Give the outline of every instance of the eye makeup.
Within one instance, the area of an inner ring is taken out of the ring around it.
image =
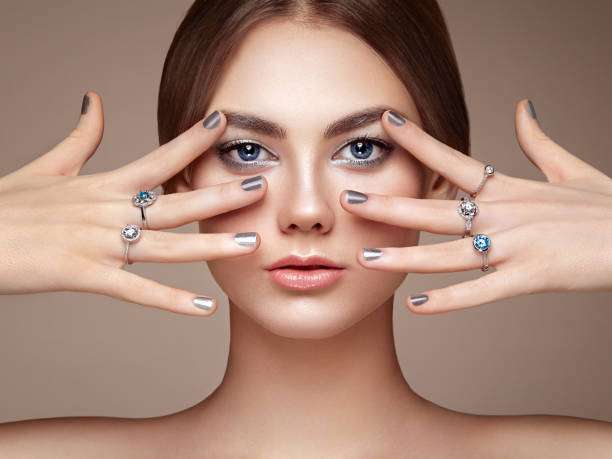
[[[394,149],[390,143],[380,138],[367,135],[363,135],[347,139],[337,152],[332,157],[333,164],[345,165],[350,168],[357,169],[371,168],[385,161]],[[228,168],[235,170],[244,170],[271,165],[278,161],[278,157],[270,152],[266,147],[256,140],[248,139],[236,139],[215,146],[218,159],[224,163]],[[333,160],[335,156],[342,153],[347,146],[350,150],[344,158]],[[276,159],[268,160],[262,160],[258,159],[263,150],[271,157]],[[238,155],[237,160],[231,157],[234,149]],[[368,159],[373,155],[374,159]]]

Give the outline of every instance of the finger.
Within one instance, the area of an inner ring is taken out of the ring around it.
[[[500,270],[484,275],[472,280],[466,281],[439,289],[428,290],[418,294],[410,295],[406,300],[406,307],[414,313],[423,314],[435,314],[468,308],[508,298],[537,292],[536,281],[539,277],[528,274],[527,270],[515,269],[513,270]]]
[[[393,112],[396,116],[388,116],[391,111],[387,109],[382,116],[382,123],[384,128],[397,143],[413,155],[426,166],[442,175],[467,193],[473,193],[483,178],[485,164],[467,155],[452,148],[428,134],[415,123],[402,116],[397,112]],[[490,178],[481,193],[494,194],[499,192],[498,188],[507,176],[495,171],[495,176]],[[404,122],[399,126],[389,119],[397,119],[398,114]]]
[[[439,234],[463,235],[465,231],[465,221],[458,211],[460,200],[441,200],[416,198],[369,193],[365,193],[355,190],[343,190],[340,196],[341,206],[349,212],[358,216],[386,224]],[[584,199],[576,200],[575,191],[573,196],[564,189],[557,187],[553,190],[548,190],[548,195],[541,193],[533,195],[534,185],[527,190],[532,192],[520,199],[487,201],[476,200],[477,211],[472,220],[471,233],[505,230],[536,221],[566,220],[568,214],[575,210],[587,217],[598,218],[601,214],[601,207],[596,205],[584,207]],[[540,182],[532,182],[535,184],[540,183],[551,188],[551,185]],[[564,202],[563,206],[558,205],[560,201]],[[597,202],[591,197],[593,204]]]
[[[128,254],[129,262],[190,262],[208,260],[242,255],[253,252],[260,246],[260,236],[255,232],[225,233],[179,233],[148,230],[141,230],[141,236],[136,242],[130,243]],[[116,251],[117,258],[123,261],[124,257],[124,245]]]
[[[543,172],[549,182],[556,183],[587,177],[597,177],[609,181],[608,177],[597,169],[566,150],[548,137],[539,124],[535,109],[528,99],[523,99],[517,104],[515,112],[515,124],[517,139],[521,148],[529,160]]]
[[[435,244],[409,246],[411,247],[387,247],[377,248],[365,247],[359,253],[357,258],[360,264],[367,268],[385,271],[423,273],[464,271],[475,269],[480,269],[483,263],[483,253],[478,251],[473,246],[474,237],[466,237],[458,239]],[[516,250],[516,245],[510,243],[505,231],[488,235],[492,244],[487,253],[488,265],[495,268],[507,260],[510,256],[512,249]]]
[[[226,124],[226,117],[219,111],[215,111],[203,120],[199,121],[184,132],[165,144],[159,147],[150,153],[112,172],[120,188],[127,190],[153,189],[179,172],[200,155],[210,148],[212,144],[224,131]]]
[[[192,222],[201,220],[248,205],[262,198],[267,190],[267,182],[264,176],[260,175],[241,180],[236,180],[186,192],[174,193],[159,196],[153,204],[145,208],[148,229],[162,229],[178,227]],[[122,217],[120,221],[141,221],[140,210],[126,200],[120,203]]]
[[[439,234],[446,234],[463,235],[465,230],[465,220],[456,212],[459,201],[451,200],[424,199],[359,192],[355,190],[343,190],[340,199],[341,204],[344,209],[361,217],[391,225],[426,231]],[[478,202],[479,212],[474,218],[473,229],[477,220],[481,228],[490,228],[490,223],[499,222],[494,215],[494,204],[487,202]]]
[[[100,96],[94,92],[90,91],[83,96],[81,107],[81,114],[77,125],[68,136],[49,151],[23,167],[20,171],[34,175],[58,175],[77,176],[86,162],[95,153],[102,139],[104,128],[104,119],[102,102]]]
[[[209,316],[215,313],[217,308],[217,301],[213,298],[202,295],[198,295],[192,292],[178,288],[165,285],[150,279],[145,278],[125,270],[97,264],[91,267],[88,285],[82,290],[94,293],[99,293],[125,301],[146,306],[153,307],[176,313],[192,315],[202,315]],[[196,304],[193,299],[198,299]]]

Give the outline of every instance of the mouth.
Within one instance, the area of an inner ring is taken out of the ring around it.
[[[293,255],[282,259],[266,267],[270,274],[271,280],[283,287],[292,290],[306,290],[322,288],[330,286],[341,278],[346,270],[345,267],[326,258],[317,256],[307,257],[300,257]]]

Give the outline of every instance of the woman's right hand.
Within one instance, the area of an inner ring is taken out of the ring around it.
[[[96,93],[88,91],[89,103],[83,103],[86,113],[82,113],[77,126],[64,140],[42,156],[0,179],[0,294],[12,294],[51,291],[77,291],[99,293],[126,301],[185,314],[210,315],[218,308],[215,300],[209,310],[195,306],[194,298],[203,296],[185,290],[161,284],[123,269],[125,243],[119,234],[125,224],[142,224],[139,209],[132,204],[131,197],[139,191],[152,189],[172,177],[209,148],[225,129],[226,120],[223,114],[213,128],[206,128],[201,120],[174,139],[135,161],[111,171],[88,175],[79,175],[81,168],[97,149],[102,138],[104,125],[102,101]],[[262,176],[261,187],[244,191],[239,180],[181,193],[163,194],[146,210],[148,229],[143,229],[139,240],[129,244],[129,262],[188,262],[243,255],[258,249],[260,242],[259,234],[254,247],[243,246],[234,241],[234,233],[178,233],[158,230],[176,227],[239,208],[259,200],[268,188]]]

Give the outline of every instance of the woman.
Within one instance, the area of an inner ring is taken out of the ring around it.
[[[408,272],[434,273],[478,269],[494,271],[467,282],[412,295],[405,303],[413,313],[432,314],[465,308],[508,297],[546,291],[612,289],[612,255],[600,247],[611,247],[612,179],[549,140],[538,125],[533,104],[524,99],[516,105],[517,137],[527,157],[547,176],[547,183],[511,177],[469,157],[469,123],[457,66],[441,12],[434,1],[207,1],[195,1],[179,28],[166,58],[159,96],[159,149],[114,171],[83,176],[78,173],[101,141],[103,125],[102,99],[92,91],[85,96],[78,128],[55,148],[0,181],[4,228],[2,251],[7,259],[0,276],[3,293],[69,290],[94,292],[179,313],[210,316],[217,308],[215,299],[155,282],[121,269],[128,263],[207,260],[212,274],[229,298],[231,339],[228,367],[221,385],[201,403],[172,415],[142,419],[74,417],[22,421],[0,425],[0,457],[430,457],[612,457],[612,429],[607,422],[560,416],[481,416],[445,409],[416,394],[403,378],[394,350],[392,327],[393,294]],[[417,247],[420,230],[457,236],[456,241]],[[166,229],[199,220],[201,234],[176,234]],[[157,198],[147,191],[161,184],[165,193]],[[533,236],[550,233],[546,242]],[[464,200],[455,199],[459,191],[467,193]]]

